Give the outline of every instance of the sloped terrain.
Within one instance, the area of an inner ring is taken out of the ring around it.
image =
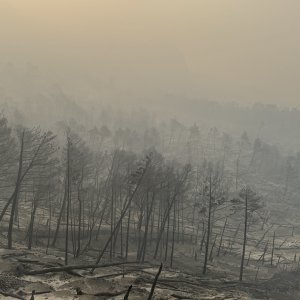
[[[48,272],[44,274],[32,274],[55,268],[63,268],[63,253],[50,248],[49,254],[45,254],[43,249],[36,248],[31,251],[26,250],[22,244],[17,244],[14,250],[1,249],[0,254],[0,262],[1,266],[0,285],[1,299],[30,299],[32,291],[35,290],[35,299],[123,299],[130,285],[133,285],[128,299],[147,299],[156,274],[158,269],[158,265],[147,263],[140,264],[133,262],[125,262],[120,260],[114,263],[104,262],[91,274],[90,268],[79,267],[73,270]],[[219,272],[224,266],[211,267],[209,275],[204,277],[182,271],[178,269],[163,268],[157,283],[155,291],[155,299],[232,299],[300,299],[300,275],[297,271],[291,272],[281,272],[276,274],[268,280],[246,281],[241,283],[234,280],[224,279]],[[78,261],[72,261],[71,266],[88,264],[82,259]],[[231,266],[229,261],[227,267]],[[186,263],[185,268],[189,267]]]

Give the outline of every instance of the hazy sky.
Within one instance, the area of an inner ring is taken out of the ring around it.
[[[90,89],[109,99],[121,97],[123,102],[135,99],[148,100],[172,94],[207,99],[237,101],[246,103],[259,101],[283,105],[300,106],[300,0],[294,0],[107,0],[0,0],[0,63],[12,62],[16,69],[13,74],[2,70],[0,86],[13,88],[13,82],[26,80],[26,70],[20,71],[25,65],[32,73],[32,66],[37,66],[39,76],[49,83],[60,82],[69,89]],[[33,86],[38,88],[42,81],[39,77]]]

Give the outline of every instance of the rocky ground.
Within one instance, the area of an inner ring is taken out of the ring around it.
[[[132,284],[132,289],[128,299],[148,299],[153,282],[159,266],[151,263],[138,264],[133,262],[124,264],[119,260],[108,266],[110,262],[103,262],[92,275],[89,268],[78,268],[73,270],[59,271],[63,266],[63,252],[51,249],[47,255],[44,249],[35,248],[33,251],[29,251],[19,243],[14,250],[0,249],[0,264],[1,268],[0,281],[0,299],[30,299],[33,290],[35,290],[35,299],[123,299],[128,289]],[[224,279],[213,274],[214,270],[210,270],[210,275],[203,277],[174,269],[164,267],[159,278],[155,291],[155,299],[241,299],[272,299],[285,300],[300,299],[300,274],[295,271],[278,273],[268,280],[246,281],[242,283],[234,280]],[[93,261],[76,261],[76,265],[91,264]],[[51,269],[46,274],[38,274],[40,270]]]

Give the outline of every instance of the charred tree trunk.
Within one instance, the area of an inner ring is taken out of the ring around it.
[[[244,233],[243,244],[242,255],[240,269],[240,273],[239,280],[242,281],[243,279],[244,263],[245,257],[245,253],[247,240],[247,236],[248,220],[248,195],[246,191],[245,202],[245,212],[244,229]]]
[[[21,146],[19,158],[19,165],[17,179],[14,193],[13,194],[12,202],[12,206],[10,215],[8,233],[8,248],[11,249],[12,247],[12,235],[14,219],[14,215],[16,210],[16,206],[18,205],[18,200],[21,182],[23,166],[23,161],[24,145],[24,141],[25,131],[23,131],[21,138]]]
[[[57,224],[54,236],[52,243],[52,247],[55,247],[57,239],[59,232],[60,227],[63,215],[64,215],[68,194],[67,187],[68,189],[67,182],[67,177],[66,175],[65,182],[65,188],[63,201],[60,212],[57,222]]]
[[[48,250],[50,245],[51,233],[52,216],[52,207],[50,193],[48,198],[49,204],[49,211],[48,228],[48,236],[47,241],[46,254],[48,254]]]
[[[78,229],[77,242],[77,246],[76,257],[79,257],[81,249],[81,235],[82,227],[81,229],[82,223],[82,201],[80,193],[81,188],[79,186],[78,188],[78,205],[79,203],[78,212]],[[80,185],[81,187],[81,184]]]
[[[36,212],[37,208],[37,202],[35,198],[33,202],[33,207],[32,209],[30,222],[28,230],[28,250],[31,250],[32,246],[33,237],[33,233],[35,217]]]
[[[168,214],[167,219],[167,225],[166,234],[165,249],[165,256],[164,260],[167,261],[168,252],[169,244],[169,236],[170,220],[170,214]]]
[[[131,216],[131,207],[130,205],[129,210],[127,224],[126,239],[126,246],[125,257],[126,261],[128,259],[129,243],[130,226]]]
[[[157,274],[156,275],[156,276],[152,285],[152,286],[149,296],[148,295],[148,300],[151,300],[153,297],[156,285],[161,272],[163,267],[163,264],[161,264]]]
[[[274,230],[273,237],[272,247],[271,260],[271,266],[273,266],[274,251],[275,247],[275,232]]]
[[[71,192],[70,183],[70,142],[68,138],[67,147],[67,201],[66,220],[66,226],[65,245],[65,265],[68,265],[68,252],[69,234],[69,223],[70,205]]]
[[[220,240],[219,248],[218,249],[217,256],[221,255],[220,254],[221,249],[222,245],[223,239],[224,234],[227,223],[227,216],[226,218],[222,232]]]
[[[171,210],[175,201],[177,195],[175,193],[163,216],[162,219],[160,226],[160,227],[157,240],[156,247],[154,255],[154,259],[158,258],[157,257],[158,252],[160,243],[163,235],[166,223],[168,220],[170,213]]]
[[[209,195],[209,207],[208,212],[207,229],[206,247],[205,250],[205,256],[203,270],[203,274],[205,275],[207,271],[207,265],[209,253],[209,247],[211,231],[211,221],[212,203],[212,179],[210,174],[210,178]]]
[[[171,269],[173,266],[173,260],[174,254],[175,240],[176,224],[176,207],[174,204],[173,210],[174,208],[173,215],[173,226],[172,243],[171,254],[170,265]],[[179,223],[179,218],[177,221],[178,225]]]
[[[147,215],[145,227],[145,231],[142,245],[141,249],[141,253],[140,258],[141,256],[141,261],[144,262],[146,254],[148,239],[149,225],[150,221],[150,217],[151,217],[154,204],[155,198],[155,193],[153,192],[151,200],[150,207],[148,207],[149,205],[147,200]]]

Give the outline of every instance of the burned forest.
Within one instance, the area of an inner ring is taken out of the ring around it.
[[[3,114],[1,118],[1,258],[1,294],[26,300],[34,290],[36,299],[70,298],[82,295],[103,299],[118,297],[122,299],[207,299],[249,298],[263,299],[267,294],[281,300],[286,294],[295,295],[290,280],[297,286],[300,256],[299,247],[300,228],[297,222],[296,190],[300,165],[298,157],[285,156],[258,138],[252,142],[245,131],[240,137],[233,137],[214,128],[205,132],[196,125],[187,127],[173,119],[157,128],[136,131],[119,128],[114,131],[105,126],[86,129],[83,125],[60,123],[56,126],[56,132],[46,131],[38,127],[13,126]],[[287,216],[289,209],[294,211],[294,220]]]
[[[0,299],[47,300],[62,299],[97,300],[175,300],[179,299],[230,300],[299,300],[300,296],[300,107],[299,95],[300,67],[299,53],[300,1],[294,0],[225,0],[84,0],[0,0]]]

